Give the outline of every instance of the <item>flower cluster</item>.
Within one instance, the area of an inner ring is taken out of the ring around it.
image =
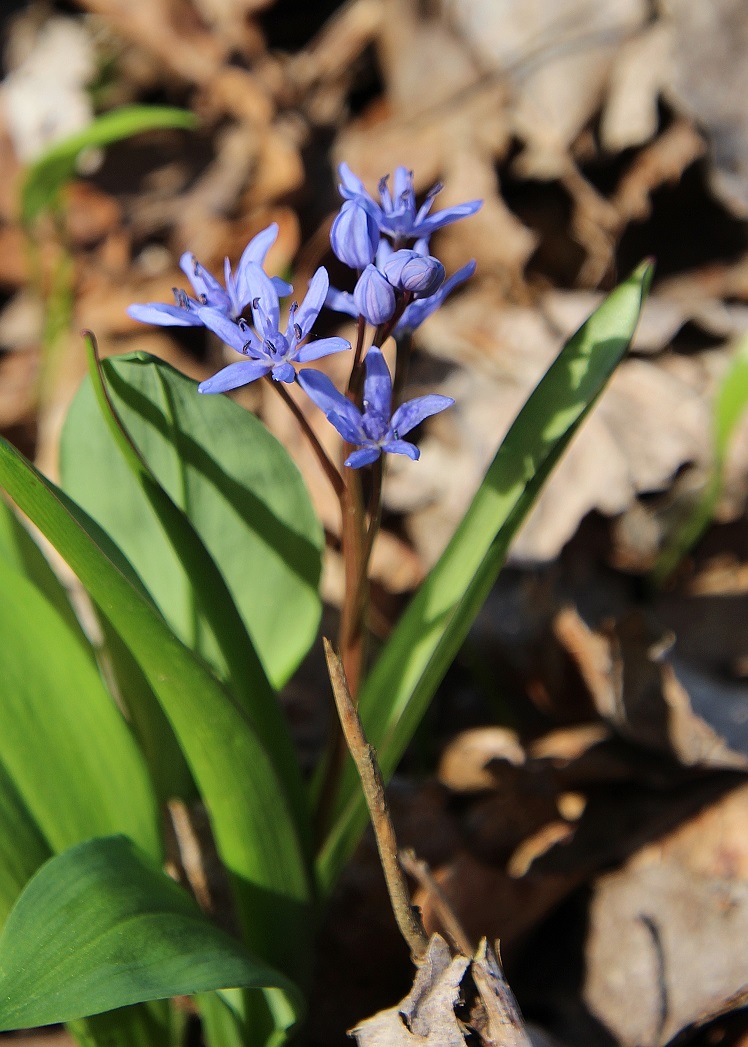
[[[262,268],[279,231],[275,223],[250,240],[234,272],[226,258],[223,285],[189,253],[182,255],[180,266],[190,282],[194,295],[174,288],[175,303],[149,303],[130,306],[127,313],[136,320],[159,325],[205,326],[245,358],[230,364],[199,386],[200,393],[227,392],[266,376],[283,383],[297,382],[352,448],[344,464],[354,469],[373,463],[384,452],[419,458],[418,447],[403,438],[421,421],[453,404],[453,399],[431,393],[392,407],[393,381],[379,346],[391,334],[397,341],[417,327],[438,308],[450,292],[474,273],[475,263],[470,262],[447,279],[442,263],[428,252],[431,233],[478,210],[482,201],[474,201],[431,214],[432,203],[441,186],[435,186],[417,208],[412,172],[398,166],[391,191],[387,176],[380,181],[378,204],[346,164],[340,164],[340,192],[344,202],[331,228],[331,246],[338,259],[358,273],[353,293],[332,289],[324,266],[316,271],[301,305],[293,301],[285,328],[281,330],[280,296],[291,295],[293,288],[279,277],[269,277]],[[365,354],[363,342],[357,346],[355,360],[363,359],[363,381],[358,403],[353,381],[347,395],[338,391],[326,375],[311,368],[296,367],[351,348],[350,342],[337,336],[309,340],[312,328],[324,306],[361,318],[376,329],[373,343]]]

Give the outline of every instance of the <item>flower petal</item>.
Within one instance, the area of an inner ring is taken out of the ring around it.
[[[293,285],[282,279],[282,277],[274,276],[271,277],[271,281],[279,297],[285,297],[291,295],[293,292]]]
[[[350,349],[351,345],[349,341],[340,337],[327,337],[310,342],[300,348],[295,355],[295,359],[302,363],[310,362],[328,355]]]
[[[365,413],[376,414],[385,420],[385,425],[390,416],[392,392],[392,382],[390,373],[383,355],[377,347],[371,347],[364,358],[365,373],[364,388],[364,403]]]
[[[216,334],[224,342],[238,352],[244,352],[247,344],[253,355],[263,355],[261,344],[252,331],[246,326],[242,326],[231,320],[220,310],[208,307],[201,307],[198,312],[203,324]]]
[[[385,277],[375,266],[370,264],[366,266],[356,284],[353,294],[353,298],[358,310],[371,325],[377,326],[388,321],[394,313],[396,304],[396,299],[394,290]]]
[[[340,432],[341,430],[331,416],[335,415],[346,427],[346,432],[355,434],[351,437],[341,432],[351,442],[358,442],[366,439],[362,426],[362,416],[358,410],[345,395],[338,391],[328,376],[314,369],[304,369],[298,373],[297,379],[302,388],[312,401],[317,405]]]
[[[364,442],[371,443],[371,442],[363,431],[357,417],[355,424],[352,413],[344,414],[339,413],[336,411],[330,411],[327,415],[328,420],[337,430],[346,441],[354,445],[358,445]]]
[[[255,265],[262,267],[269,250],[276,240],[278,235],[279,227],[277,223],[273,223],[252,238],[244,250],[237,265],[235,280],[237,300],[241,303],[242,309],[252,300],[252,296],[247,277],[248,266]],[[278,293],[283,294],[283,290]]]
[[[294,382],[296,378],[296,372],[292,365],[287,361],[283,361],[272,369],[272,379],[289,384]]]
[[[257,329],[264,339],[276,340],[279,332],[280,312],[278,295],[273,283],[261,267],[253,263],[249,263],[246,267],[249,300],[252,304],[253,318]]]
[[[270,364],[264,361],[256,360],[244,360],[229,365],[210,378],[200,384],[197,389],[201,393],[218,393],[228,391],[250,383],[262,377],[270,371]]]
[[[406,402],[397,409],[392,417],[390,430],[395,436],[396,440],[409,432],[424,419],[442,411],[453,405],[455,401],[451,398],[437,394],[429,394]]]
[[[420,450],[413,444],[404,440],[393,440],[387,442],[382,445],[382,450],[388,453],[405,455],[412,460],[418,460],[420,457]]]
[[[127,308],[127,314],[132,318],[140,322],[163,326],[203,326],[203,322],[196,311],[180,306],[163,303],[147,303],[145,304],[133,304]]]
[[[476,262],[472,260],[445,281],[436,293],[431,297],[417,300],[408,305],[394,329],[394,335],[398,337],[408,332],[412,332],[431,315],[435,312],[454,288],[468,279],[474,274],[476,267]]]
[[[333,223],[330,234],[330,240],[333,251],[337,258],[350,268],[360,270],[373,261],[380,239],[378,222],[356,199],[345,201]]]
[[[436,230],[461,219],[472,215],[478,211],[482,205],[483,200],[475,200],[439,211],[425,218],[417,224],[417,233],[419,237],[429,236]]]
[[[351,468],[361,468],[374,462],[380,457],[381,451],[378,445],[357,450],[351,453],[345,460],[344,465]]]
[[[331,287],[328,291],[325,301],[325,306],[334,311],[345,313],[356,318],[359,314],[354,301],[353,296],[350,292],[344,292]]]
[[[326,269],[321,265],[311,279],[307,293],[294,318],[295,324],[301,329],[301,337],[305,337],[311,329],[324,303],[329,287],[329,279]]]
[[[197,297],[204,296],[205,304],[214,307],[227,309],[231,306],[228,293],[216,278],[200,264],[194,255],[186,251],[180,258],[180,267],[190,281]]]
[[[360,178],[354,174],[347,163],[343,162],[339,164],[338,173],[341,184],[339,187],[342,195],[347,199],[357,195],[366,196],[368,195],[364,184]]]

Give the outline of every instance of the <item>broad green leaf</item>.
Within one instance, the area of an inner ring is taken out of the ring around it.
[[[196,383],[163,362],[142,353],[103,361],[109,395],[117,415],[160,484],[185,512],[223,574],[270,680],[278,687],[288,680],[315,638],[320,614],[318,587],[323,536],[300,474],[283,448],[254,416],[224,396],[199,396]],[[131,472],[100,414],[90,381],[85,381],[70,411],[62,437],[61,466],[64,488],[112,535],[147,585],[151,595],[181,639],[214,664],[222,662],[194,591],[189,548],[179,549],[167,536],[151,501]]]
[[[64,1022],[141,1002],[236,986],[272,990],[284,996],[298,1019],[302,1005],[296,986],[206,919],[189,896],[125,837],[111,837],[87,841],[48,861],[27,885],[0,934],[0,1031]]]
[[[456,533],[405,612],[365,682],[360,695],[360,713],[369,742],[376,748],[385,779],[391,776],[441,680],[458,651],[504,562],[509,544],[536,499],[545,480],[605,386],[631,341],[651,278],[651,267],[644,265],[613,292],[568,342],[537,386],[507,434]],[[321,850],[318,863],[321,884],[327,889],[333,884],[366,823],[366,813],[355,773],[349,760],[341,785],[333,827]]]
[[[270,756],[248,718],[202,662],[180,642],[138,587],[90,535],[97,527],[11,446],[0,438],[0,484],[63,556],[137,659],[178,738],[209,811],[220,855],[232,878],[239,916],[247,941],[259,953],[287,971],[304,965],[308,957],[309,911],[312,890],[306,852],[298,834],[288,796]]]
[[[91,836],[123,831],[150,853],[160,855],[160,829],[154,796],[141,754],[123,718],[105,688],[88,650],[36,587],[0,557],[0,677],[3,686],[0,695],[0,761],[49,846],[56,852]]]
[[[136,105],[123,107],[97,117],[83,130],[53,145],[28,168],[21,190],[21,212],[24,223],[31,223],[42,210],[56,205],[61,188],[74,177],[78,158],[85,149],[102,147],[143,132],[161,129],[193,129],[198,122],[192,113],[178,108]]]

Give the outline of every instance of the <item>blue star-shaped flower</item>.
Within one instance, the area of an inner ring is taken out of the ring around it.
[[[188,252],[180,257],[180,267],[190,281],[196,297],[191,297],[180,289],[174,289],[175,304],[159,303],[135,304],[127,308],[128,315],[141,322],[165,326],[205,326],[199,312],[204,306],[216,309],[231,320],[237,320],[251,299],[249,277],[253,267],[263,265],[268,252],[278,236],[278,225],[273,223],[254,237],[249,243],[242,254],[235,273],[231,269],[229,258],[225,259],[225,287]],[[291,293],[292,287],[276,276],[273,281],[278,293],[282,295]]]
[[[363,183],[350,169],[346,163],[340,163],[338,170],[341,181],[339,190],[344,199],[354,201],[374,218],[381,233],[392,237],[398,244],[406,240],[427,240],[434,231],[460,219],[474,214],[482,205],[482,200],[470,201],[429,215],[435,197],[442,188],[438,183],[429,192],[420,208],[416,208],[416,196],[413,184],[413,173],[402,165],[396,168],[391,192],[388,183],[388,176],[383,177],[379,184],[380,205],[371,197]]]
[[[415,445],[401,438],[424,419],[445,409],[455,403],[452,398],[436,394],[431,394],[416,398],[403,404],[391,414],[392,382],[390,373],[380,349],[373,347],[366,353],[362,412],[347,397],[338,391],[327,376],[313,369],[302,370],[298,376],[299,384],[348,443],[357,448],[346,458],[345,465],[352,468],[359,468],[372,463],[384,452],[405,455],[415,461],[421,454]]]
[[[280,331],[280,311],[278,295],[273,282],[257,264],[246,267],[246,278],[253,316],[254,330],[243,320],[233,322],[220,308],[200,307],[199,314],[202,322],[225,342],[248,359],[228,365],[212,377],[199,385],[199,393],[224,392],[250,383],[268,374],[278,381],[292,383],[296,377],[294,362],[309,362],[350,348],[350,343],[341,337],[331,337],[301,344],[308,336],[325,300],[329,285],[328,275],[324,267],[319,267],[312,280],[302,305],[293,304],[285,331]]]

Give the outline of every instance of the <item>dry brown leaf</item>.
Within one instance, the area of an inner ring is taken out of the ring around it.
[[[485,1047],[529,1047],[527,1032],[519,1010],[494,952],[484,938],[473,961],[463,956],[452,957],[444,940],[436,933],[431,939],[426,957],[416,974],[413,989],[398,1006],[382,1012],[358,1024],[352,1033],[360,1047],[463,1047],[468,1042],[477,1042]]]
[[[713,187],[725,203],[741,218],[748,216],[748,120],[744,103],[748,87],[748,57],[745,46],[748,29],[748,9],[738,0],[712,0],[707,4],[694,0],[663,0],[662,9],[669,23],[671,36],[671,60],[667,68],[669,97],[707,131],[711,142]]]
[[[590,630],[572,608],[561,611],[562,624],[556,631],[557,639],[567,643],[567,652],[576,665],[600,716],[623,737],[647,748],[669,753],[685,766],[748,768],[748,757],[732,749],[709,722],[695,713],[690,698],[667,657],[674,643],[674,637],[652,629],[640,615],[632,613],[619,622],[611,622],[598,632]]]
[[[748,1002],[748,847],[748,786],[742,784],[664,838],[643,848],[618,870],[602,877],[596,884],[590,910],[590,927],[586,949],[587,969],[583,993],[586,1006],[623,1047],[660,1047],[688,1025],[701,1023],[728,1008]]]
[[[525,761],[525,754],[516,733],[510,729],[496,726],[476,728],[461,732],[449,742],[441,756],[437,773],[438,778],[446,787],[455,792],[468,792],[496,788],[496,779],[490,766],[496,761],[505,761],[514,765],[522,765]]]
[[[601,124],[601,139],[608,152],[615,153],[632,146],[640,145],[654,137],[658,127],[659,117],[657,105],[661,87],[665,77],[664,65],[670,53],[669,27],[661,22],[656,22],[623,44],[613,67],[610,79],[609,91]]]
[[[486,67],[504,74],[511,82],[513,97],[511,117],[515,133],[527,144],[516,169],[526,178],[556,178],[566,169],[569,146],[601,105],[618,47],[648,20],[647,5],[638,0],[623,0],[615,4],[600,4],[592,0],[546,0],[532,5],[496,4],[489,0],[443,0],[443,6]]]

